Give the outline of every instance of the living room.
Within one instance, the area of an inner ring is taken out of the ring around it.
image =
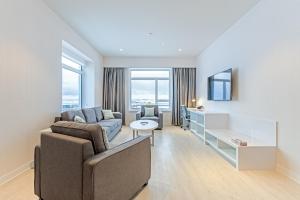
[[[0,132],[0,199],[42,199],[46,200],[115,199],[300,199],[300,150],[298,129],[299,95],[300,35],[299,15],[300,2],[296,0],[283,0],[173,1],[113,1],[22,0],[2,0],[0,8],[1,23],[0,40],[0,85],[2,110]]]

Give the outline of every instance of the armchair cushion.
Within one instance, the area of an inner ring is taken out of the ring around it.
[[[71,122],[64,121],[60,121],[55,123],[51,126],[52,132],[61,134],[75,137],[90,140],[93,146],[95,154],[100,153],[108,149],[110,147],[106,146],[105,139],[105,137],[101,127],[97,124],[86,124]]]
[[[158,116],[159,114],[159,112],[158,105],[142,105],[141,108],[141,117],[144,117],[145,115],[145,108],[153,108],[154,106],[154,116]]]
[[[142,117],[141,120],[152,120],[158,122],[159,118],[154,116],[152,117]]]
[[[154,107],[145,107],[144,110],[145,108],[145,112],[144,116],[147,117],[154,117]]]

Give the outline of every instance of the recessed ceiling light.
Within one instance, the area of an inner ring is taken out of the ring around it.
[[[165,46],[165,43],[163,42],[161,42],[161,46]]]
[[[123,52],[125,50],[121,48],[120,47],[120,52]]]
[[[180,52],[182,52],[182,49],[180,48],[177,50]]]

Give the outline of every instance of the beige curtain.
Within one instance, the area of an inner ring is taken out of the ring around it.
[[[122,114],[123,119],[122,120],[123,124],[125,124],[125,76],[124,78],[125,73],[125,69],[123,68],[104,68],[103,85],[103,108],[106,109],[110,109],[114,112],[121,112]]]
[[[173,91],[172,112],[172,124],[175,125],[180,125],[180,106],[185,104],[188,108],[192,106],[192,99],[195,99],[196,95],[196,69],[194,68],[173,68]]]

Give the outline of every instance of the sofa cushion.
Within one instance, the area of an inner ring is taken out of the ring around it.
[[[96,154],[100,153],[108,149],[108,148],[105,144],[103,134],[105,134],[102,130],[102,128],[97,124],[85,124],[72,122],[64,121],[60,121],[55,123],[51,126],[52,132],[61,134],[80,138],[88,140],[92,143],[95,153]]]
[[[120,119],[110,119],[108,120],[102,120],[99,122],[97,123],[101,126],[104,127],[108,127],[112,129],[112,130],[121,126],[122,126],[122,120]]]
[[[92,108],[84,108],[86,109],[82,109],[82,111],[85,117],[87,123],[95,123],[97,122],[96,113],[94,109]]]
[[[61,114],[61,120],[64,121],[74,121],[74,117],[77,116],[81,117],[82,118],[86,121],[86,119],[82,111],[83,110],[69,110],[71,111],[66,111],[62,113]]]
[[[101,121],[103,119],[102,108],[103,107],[95,107],[94,110],[95,110],[97,122]]]

